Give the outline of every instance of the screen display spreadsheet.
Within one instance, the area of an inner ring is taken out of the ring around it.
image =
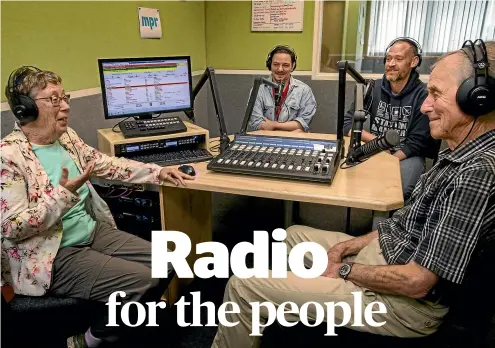
[[[105,61],[101,63],[102,88],[106,98],[106,113],[108,118],[115,118],[141,114],[180,111],[191,107],[191,83],[189,59],[158,59],[148,60],[144,58],[139,60],[117,61]]]

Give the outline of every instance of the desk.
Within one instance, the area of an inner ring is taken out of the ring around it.
[[[293,201],[324,204],[381,211],[389,211],[402,207],[403,201],[401,184],[399,159],[387,153],[383,152],[354,167],[347,169],[338,169],[331,185],[320,183],[303,182],[236,174],[219,173],[207,170],[205,162],[193,164],[196,170],[196,180],[187,182],[187,187],[180,188],[167,184],[160,187],[160,196],[162,224],[162,230],[180,231],[187,234],[191,240],[193,248],[188,258],[191,267],[198,257],[194,253],[194,244],[212,240],[211,223],[212,208],[211,203],[211,192],[217,192]],[[252,134],[335,140],[335,135],[310,133],[291,133],[279,131],[257,131]],[[172,284],[170,297],[173,301],[177,293],[177,284]]]

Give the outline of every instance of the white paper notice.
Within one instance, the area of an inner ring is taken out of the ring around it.
[[[161,38],[162,36],[161,23],[159,15],[159,9],[154,9],[139,7],[138,10],[138,14],[140,29],[140,33],[142,38]]]
[[[303,31],[304,1],[296,0],[252,0],[252,16],[251,31]]]

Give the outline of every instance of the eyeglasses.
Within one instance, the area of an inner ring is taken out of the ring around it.
[[[70,102],[70,94],[66,94],[59,97],[54,95],[49,97],[37,98],[33,100],[50,100],[53,106],[60,106],[61,101],[64,100],[68,105]]]

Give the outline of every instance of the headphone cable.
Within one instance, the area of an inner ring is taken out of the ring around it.
[[[477,116],[473,118],[475,119],[474,120],[472,125],[468,133],[460,143],[456,146],[452,152],[454,152],[456,150],[461,146],[471,133],[478,118]]]

